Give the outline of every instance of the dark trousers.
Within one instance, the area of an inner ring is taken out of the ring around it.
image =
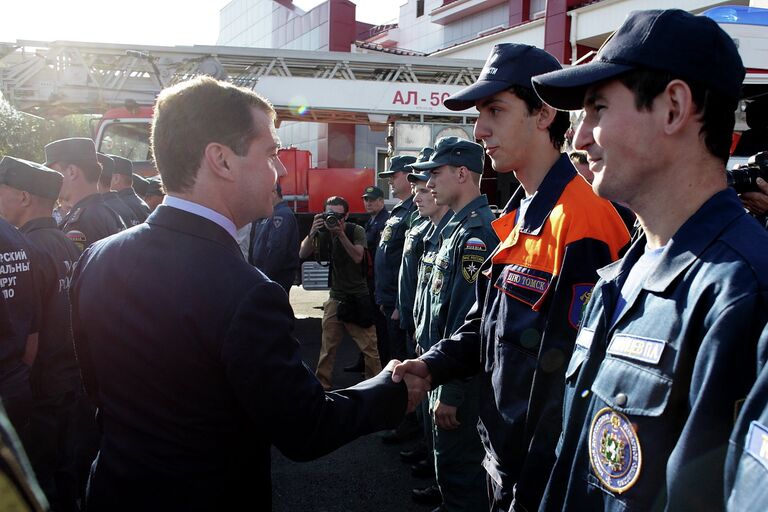
[[[406,359],[408,355],[407,346],[407,332],[401,328],[399,320],[395,321],[390,319],[395,307],[383,306],[386,323],[387,333],[387,338],[389,342],[389,356],[386,360],[397,359],[401,361]],[[382,358],[382,367],[386,364]]]
[[[79,491],[75,457],[76,409],[80,393],[79,389],[61,393],[34,397],[27,434],[29,441],[26,450],[40,485],[47,497],[53,511],[57,512],[78,510],[76,499],[82,498]]]

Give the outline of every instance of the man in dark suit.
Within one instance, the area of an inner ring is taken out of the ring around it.
[[[407,387],[388,383],[388,371],[350,389],[327,394],[302,361],[292,331],[294,319],[285,290],[245,261],[235,239],[237,228],[272,213],[272,194],[277,177],[286,173],[277,155],[279,145],[274,126],[275,113],[268,102],[253,92],[203,76],[162,91],[156,104],[152,132],[154,157],[168,195],[144,224],[90,247],[76,265],[71,290],[75,343],[87,392],[96,400],[103,432],[100,451],[92,472],[87,506],[89,511],[196,511],[248,509],[270,510],[270,446],[274,445],[293,460],[316,458],[363,434],[396,425],[406,412]],[[159,283],[151,297],[144,295],[148,283]],[[110,283],[112,293],[104,293],[104,283]]]

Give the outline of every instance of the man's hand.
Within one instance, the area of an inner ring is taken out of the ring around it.
[[[435,424],[440,428],[444,430],[452,430],[456,429],[460,426],[460,422],[457,419],[457,407],[445,405],[438,400],[435,405],[434,412],[433,410]]]
[[[407,360],[401,363],[398,360],[396,365],[392,371],[393,373],[392,378],[393,382],[400,382],[404,380],[408,388],[408,412],[414,411],[419,404],[426,398],[427,391],[431,390],[431,376],[428,367],[423,361],[417,359],[415,360]],[[387,367],[389,368],[392,362]]]
[[[758,178],[756,182],[760,190],[760,191],[742,193],[740,197],[743,204],[751,213],[758,215],[764,215],[768,210],[768,183],[761,178]]]
[[[308,237],[311,238],[317,234],[320,229],[324,227],[323,214],[316,214],[314,217],[312,225],[311,225]]]
[[[339,219],[335,226],[331,227],[326,225],[328,230],[333,236],[338,237],[342,236],[346,237],[345,231],[344,229],[345,225],[344,220]]]
[[[400,318],[398,309],[396,308],[395,308],[392,313],[390,318],[391,318],[392,321],[399,321]]]

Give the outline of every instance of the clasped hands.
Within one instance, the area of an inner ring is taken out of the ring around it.
[[[392,372],[392,378],[393,382],[398,383],[402,381],[406,384],[408,392],[408,403],[407,412],[413,412],[425,398],[427,393],[431,388],[431,375],[427,366],[423,361],[416,359],[412,359],[401,362],[397,360],[390,361],[385,369]]]

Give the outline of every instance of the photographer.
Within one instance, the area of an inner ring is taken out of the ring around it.
[[[377,374],[381,369],[377,346],[376,330],[373,321],[373,313],[368,293],[365,257],[366,238],[364,229],[356,224],[346,224],[349,208],[347,201],[338,195],[327,198],[325,213],[316,215],[307,237],[302,241],[299,256],[303,259],[315,254],[318,259],[330,261],[330,298],[325,302],[322,323],[322,341],[316,376],[326,390],[331,388],[331,380],[336,351],[345,329],[357,344],[363,354],[365,366],[365,377],[369,378]]]

